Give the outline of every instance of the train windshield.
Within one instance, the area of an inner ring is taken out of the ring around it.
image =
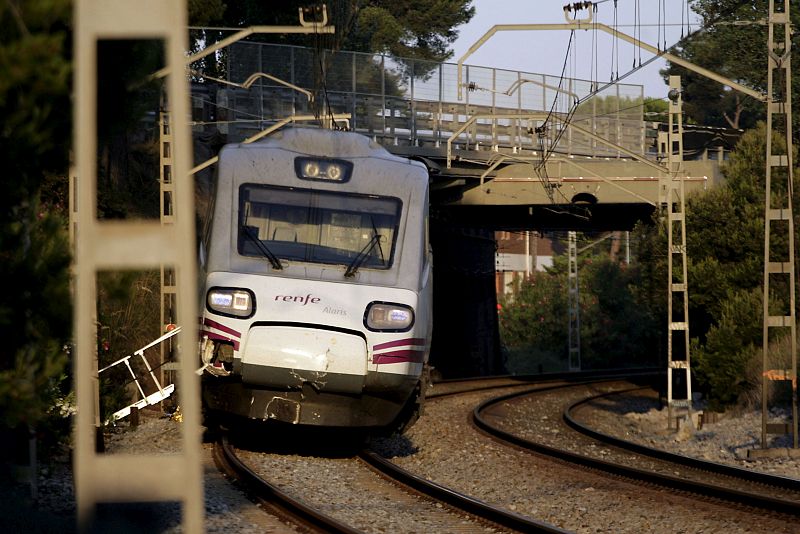
[[[350,276],[359,268],[388,269],[392,264],[402,203],[398,198],[250,184],[240,186],[239,208],[238,251],[241,255],[264,258],[275,266],[275,258],[306,262],[345,265]]]

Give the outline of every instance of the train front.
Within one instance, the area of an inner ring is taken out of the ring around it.
[[[204,408],[215,417],[232,415],[304,425],[401,429],[415,419],[424,397],[432,321],[431,260],[427,238],[428,174],[423,165],[393,156],[367,138],[353,133],[298,128],[286,130],[261,143],[226,146],[220,153],[212,222],[202,244],[201,261],[205,275],[204,304],[200,331]]]

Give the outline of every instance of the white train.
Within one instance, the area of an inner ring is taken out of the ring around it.
[[[211,221],[200,248],[204,301],[200,330],[204,410],[212,416],[237,415],[252,419],[277,420],[292,424],[402,430],[415,420],[421,410],[428,379],[428,360],[432,327],[432,259],[428,237],[428,173],[423,164],[391,155],[384,148],[359,134],[309,128],[287,129],[257,143],[227,145],[220,152]]]

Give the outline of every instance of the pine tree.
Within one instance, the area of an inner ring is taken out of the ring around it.
[[[35,3],[11,0],[0,7],[0,114],[3,118],[0,128],[0,155],[5,172],[0,184],[0,278],[4,281],[0,302],[0,338],[4,340],[0,354],[0,428],[6,430],[37,425],[50,409],[54,389],[69,363],[64,349],[71,332],[71,310],[69,290],[69,248],[65,221],[53,204],[55,189],[65,188],[71,135],[69,90],[70,80],[67,29],[71,5],[66,0],[43,0]],[[64,176],[59,185],[53,188],[52,175]]]

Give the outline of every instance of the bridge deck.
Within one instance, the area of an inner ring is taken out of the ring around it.
[[[309,91],[333,113],[350,115],[348,127],[390,146],[441,146],[451,139],[459,148],[498,147],[532,150],[551,149],[557,144],[560,151],[570,154],[598,157],[620,157],[618,151],[551,120],[545,132],[533,133],[544,121],[544,115],[551,111],[557,116],[571,115],[571,122],[633,152],[644,153],[646,141],[643,114],[643,87],[638,85],[617,84],[592,96],[593,83],[585,80],[565,79],[539,74],[472,66],[465,66],[465,83],[473,87],[474,91],[465,91],[463,101],[457,98],[457,65],[452,63],[433,63],[406,59],[399,61],[383,55],[348,52],[323,52],[321,57],[311,48],[241,41],[231,47],[228,56],[228,81],[233,84],[242,82],[254,73],[263,72]],[[217,97],[220,112],[229,123],[224,127],[231,140],[242,139],[265,127],[264,123],[295,115],[312,113],[314,105],[304,94],[266,78],[260,78],[247,89],[228,86]],[[318,82],[319,61],[326,65],[325,84]],[[518,116],[514,118],[491,118],[497,114]],[[480,116],[465,128],[470,118]]]
[[[457,101],[456,64],[393,60],[387,56],[346,52],[322,52],[326,71],[326,85],[316,82],[320,57],[310,48],[241,41],[229,49],[227,70],[230,83],[242,82],[255,72],[264,72],[310,91],[317,101],[326,101],[329,112],[348,115],[348,127],[385,145],[390,151],[425,161],[432,170],[433,201],[458,206],[563,206],[577,203],[590,206],[641,205],[642,210],[652,210],[659,202],[661,168],[654,161],[640,162],[629,158],[631,154],[645,154],[648,142],[643,114],[643,87],[620,83],[592,96],[593,83],[581,80],[562,80],[545,75],[471,66],[465,68],[465,83],[473,86],[462,101]],[[263,77],[249,88],[218,88],[207,102],[215,105],[213,116],[229,142],[241,141],[289,115],[312,114],[314,105],[306,95]],[[717,172],[714,162],[687,162],[687,191],[706,188]],[[552,154],[546,166],[537,165],[543,151]],[[541,110],[552,110],[551,116]]]

